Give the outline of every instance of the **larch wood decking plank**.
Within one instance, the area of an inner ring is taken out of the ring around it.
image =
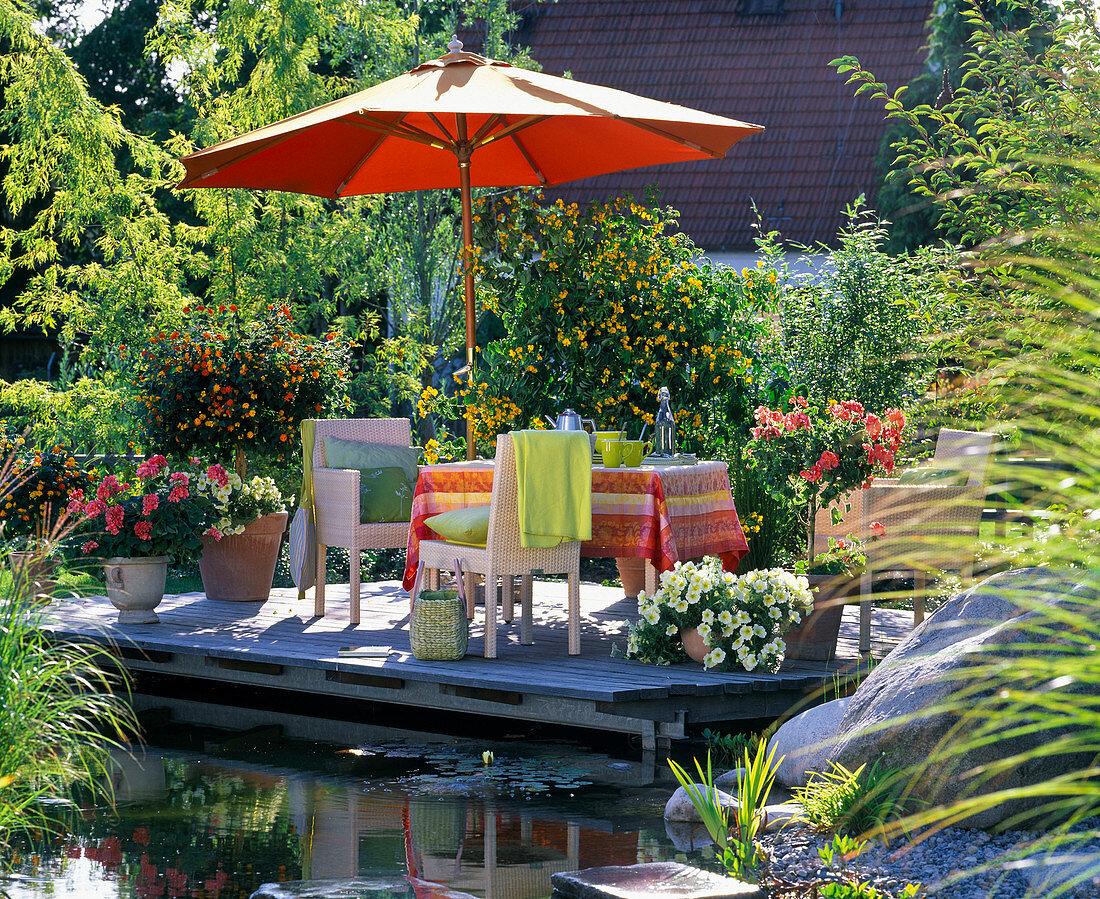
[[[498,628],[498,659],[482,659],[481,607],[472,624],[467,657],[458,662],[422,662],[411,656],[408,633],[408,597],[395,583],[363,585],[361,623],[353,627],[348,620],[347,585],[328,585],[326,618],[312,617],[312,596],[299,603],[295,590],[275,590],[264,604],[218,603],[198,593],[166,597],[158,610],[160,625],[120,627],[115,624],[115,611],[103,597],[52,604],[48,628],[60,635],[183,657],[268,663],[298,669],[388,678],[397,684],[439,685],[440,690],[472,687],[474,699],[494,692],[538,698],[592,703],[606,713],[636,719],[641,708],[651,708],[654,722],[669,721],[674,709],[706,710],[708,702],[736,717],[738,702],[756,702],[755,708],[773,708],[776,700],[798,702],[807,691],[817,690],[840,670],[855,667],[854,657],[827,663],[795,661],[785,663],[779,672],[710,672],[695,663],[658,667],[612,655],[612,645],[625,646],[627,625],[636,615],[635,607],[616,590],[585,584],[582,589],[582,655],[568,657],[566,615],[559,585],[536,584],[534,645],[519,644],[519,618]],[[165,661],[163,673],[247,682],[248,674],[235,669],[231,679],[217,664],[197,673],[194,665],[179,667]],[[340,646],[383,645],[394,650],[387,658],[358,658],[338,655]],[[905,632],[904,618],[895,613],[880,627],[878,640],[884,644]],[[838,648],[855,644],[857,617],[848,615]],[[254,677],[256,684],[279,688],[277,675],[260,672]],[[403,688],[394,687],[392,701],[400,705]],[[353,685],[346,690],[349,696],[365,695]],[[752,694],[776,695],[774,699],[751,699]],[[159,669],[159,660],[144,662],[146,668]]]

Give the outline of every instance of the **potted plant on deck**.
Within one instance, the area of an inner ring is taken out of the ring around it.
[[[812,609],[812,598],[805,579],[781,569],[751,571],[740,577],[724,571],[718,558],[708,557],[701,563],[677,563],[672,570],[661,573],[659,590],[651,597],[639,594],[639,620],[631,627],[625,656],[660,665],[692,659],[717,670],[776,671],[783,658],[785,649],[784,634]]]
[[[234,471],[226,470],[221,464],[206,465],[194,460],[196,493],[208,500],[201,536],[202,550],[199,566],[207,598],[224,601],[265,601],[270,592],[282,536],[286,529],[288,515],[286,503],[272,477],[255,476],[246,482]]]
[[[830,658],[835,649],[843,603],[855,589],[855,577],[863,568],[862,548],[844,541],[833,543],[820,560],[815,555],[815,521],[818,510],[840,502],[851,490],[869,486],[876,474],[891,474],[906,422],[899,409],[888,409],[881,416],[868,411],[854,399],[816,405],[797,395],[787,400],[787,411],[760,406],[755,412],[756,425],[752,430],[747,449],[752,465],[762,472],[771,494],[792,501],[805,512],[806,553],[797,569],[814,578],[815,610],[807,629],[822,627],[824,632],[799,638],[791,657],[808,658]]]
[[[118,622],[124,624],[155,623],[159,620],[154,610],[164,596],[167,566],[171,556],[180,561],[193,557],[201,548],[199,529],[205,515],[205,501],[194,493],[190,474],[171,470],[164,456],[157,455],[138,465],[132,477],[120,478],[114,474],[107,474],[89,495],[79,488],[71,493],[66,510],[79,522],[73,539],[83,555],[100,559],[104,569],[108,598],[119,611]]]
[[[290,307],[267,305],[250,313],[232,304],[185,308],[186,322],[155,334],[143,352],[137,378],[147,440],[182,456],[201,455],[224,459],[224,471],[232,474],[228,483],[208,478],[201,489],[220,506],[203,527],[228,536],[219,541],[212,532],[205,535],[204,561],[199,562],[207,595],[224,599],[267,599],[286,521],[281,498],[265,505],[272,488],[247,480],[248,453],[291,459],[296,451],[298,430],[302,419],[346,415],[351,406],[347,396],[349,345],[333,332],[319,338],[295,332]],[[258,571],[269,571],[265,587],[254,577]],[[261,497],[251,521],[249,509]],[[231,523],[225,528],[218,523],[224,519]],[[217,582],[208,579],[217,570]]]
[[[791,659],[828,661],[833,658],[845,604],[859,594],[859,577],[867,563],[864,543],[850,535],[843,538],[829,538],[829,549],[815,556],[809,563],[800,559],[795,565],[795,572],[806,577],[815,598],[812,613],[790,631],[786,638],[786,656]],[[872,541],[883,534],[882,524],[872,524]]]

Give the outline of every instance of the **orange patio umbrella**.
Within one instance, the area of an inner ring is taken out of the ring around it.
[[[179,188],[224,187],[283,190],[329,198],[435,188],[461,188],[467,359],[471,376],[474,368],[475,327],[471,187],[548,186],[615,171],[658,164],[723,157],[736,140],[764,129],[759,126],[607,88],[521,69],[462,50],[462,43],[453,39],[445,55],[373,87],[183,157],[187,174]],[[474,449],[467,421],[468,455],[473,458]]]

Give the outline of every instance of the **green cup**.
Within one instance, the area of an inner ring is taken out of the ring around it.
[[[625,467],[639,467],[642,463],[643,458],[652,450],[652,443],[648,441],[634,440],[620,440],[622,461]]]
[[[608,468],[618,468],[622,462],[623,441],[615,439],[607,439],[605,438],[602,443],[603,447],[602,457],[604,466]]]
[[[624,431],[620,430],[615,431],[607,430],[598,430],[594,432],[595,440],[595,452],[603,455],[604,451],[603,448],[607,441],[621,439],[624,437]]]

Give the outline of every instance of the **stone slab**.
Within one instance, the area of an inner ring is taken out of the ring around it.
[[[249,899],[391,899],[396,896],[407,895],[411,899],[415,894],[415,887],[426,883],[411,877],[397,878],[368,878],[330,879],[294,881],[262,884]],[[451,889],[439,884],[430,883],[432,899],[477,899],[471,894]]]
[[[621,866],[608,866],[591,868],[575,872],[561,872],[552,874],[552,884],[557,893],[570,899],[647,899],[654,896],[663,899],[764,899],[764,893],[755,885],[674,862],[663,862]]]

